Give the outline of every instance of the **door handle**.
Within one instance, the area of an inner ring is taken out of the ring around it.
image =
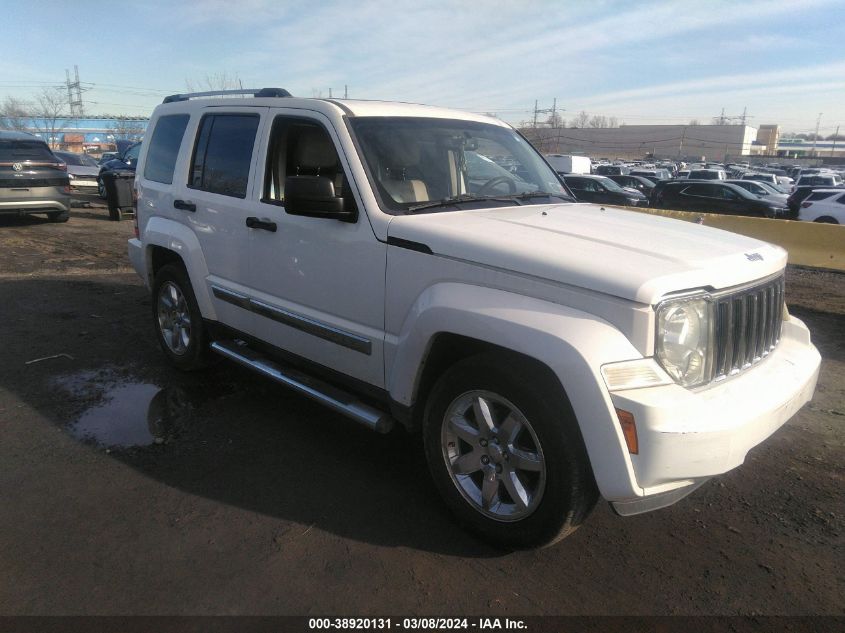
[[[178,199],[173,202],[174,208],[186,211],[192,212],[196,212],[196,206],[194,203]]]
[[[252,229],[256,229],[265,230],[271,232],[276,232],[277,228],[277,224],[267,219],[263,219],[251,216],[246,218],[246,226]]]

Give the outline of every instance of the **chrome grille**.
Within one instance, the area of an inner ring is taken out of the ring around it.
[[[783,316],[784,294],[784,280],[783,276],[763,284],[721,296],[716,297],[714,303],[716,354],[715,361],[715,379],[719,380],[740,372],[766,357],[777,344],[780,338]]]

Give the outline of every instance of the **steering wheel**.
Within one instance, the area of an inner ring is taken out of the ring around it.
[[[512,194],[516,193],[516,185],[515,180],[507,176],[499,176],[491,179],[484,183],[478,190],[478,194],[483,195],[487,195],[494,192],[488,191],[500,184],[505,183],[508,187],[508,193]]]

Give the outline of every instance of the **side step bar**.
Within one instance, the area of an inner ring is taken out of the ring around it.
[[[394,427],[394,419],[387,413],[359,401],[353,396],[339,389],[296,370],[282,365],[258,353],[242,343],[229,340],[222,340],[211,343],[211,349],[215,352],[263,375],[350,418],[379,433],[387,433]]]

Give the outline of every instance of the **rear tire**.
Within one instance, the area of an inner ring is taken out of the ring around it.
[[[171,363],[183,371],[192,371],[205,368],[208,364],[209,338],[187,273],[182,263],[172,263],[164,266],[156,273],[152,289],[152,308],[153,320],[160,346]]]
[[[839,223],[835,218],[828,216],[823,216],[814,220],[814,222],[818,223],[839,224]]]
[[[598,494],[581,437],[567,400],[556,380],[551,380],[533,364],[518,356],[502,353],[490,353],[469,358],[454,365],[437,381],[428,398],[423,419],[423,437],[427,461],[435,484],[447,505],[462,525],[493,545],[506,548],[530,548],[550,545],[574,532],[594,507]]]
[[[70,216],[68,210],[63,212],[52,212],[47,214],[49,221],[55,223],[63,223],[68,221]]]

